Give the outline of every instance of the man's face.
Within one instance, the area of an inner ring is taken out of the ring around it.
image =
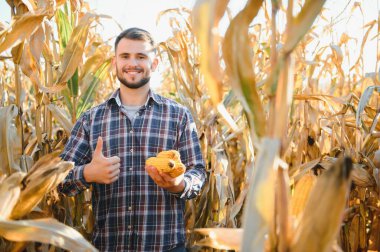
[[[133,40],[122,38],[116,48],[115,58],[113,62],[116,72],[117,77],[122,84],[129,88],[134,89],[140,88],[150,82],[151,72],[155,71],[158,61],[154,54],[153,49],[149,42],[138,40]]]

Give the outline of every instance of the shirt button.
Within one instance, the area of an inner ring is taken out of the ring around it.
[[[129,168],[129,171],[132,171],[132,168]]]
[[[130,130],[130,133],[133,134],[135,132],[132,130]]]
[[[133,153],[133,148],[132,149],[131,147],[130,152]]]
[[[128,225],[128,230],[131,230],[132,228],[132,226],[130,225]]]
[[[129,205],[128,210],[131,211],[132,209],[131,205],[130,207]]]

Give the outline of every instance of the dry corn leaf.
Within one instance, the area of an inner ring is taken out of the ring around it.
[[[359,221],[360,217],[357,213],[352,219],[350,224],[349,225],[349,241],[350,251],[358,251],[359,243],[359,238],[358,240],[359,234]]]
[[[193,18],[193,30],[199,43],[201,53],[200,54],[200,69],[204,77],[204,83],[208,88],[208,92],[215,107],[222,101],[223,97],[222,75],[220,70],[219,57],[219,41],[216,32],[219,21],[223,16],[229,2],[229,0],[216,1],[216,0],[208,1],[210,0],[198,0],[196,3],[192,12]]]
[[[350,158],[345,157],[340,159],[327,171],[319,177],[310,195],[303,213],[291,242],[290,251],[294,252],[303,251],[314,252],[325,251],[329,251],[337,234],[341,224],[347,196],[350,185],[350,175],[352,168],[352,162]]]
[[[39,72],[40,68],[37,62],[31,52],[30,44],[29,43],[25,43],[22,55],[20,62],[20,67],[22,71],[26,76],[30,78],[30,79],[34,85],[35,92],[38,93],[39,91],[39,87],[43,86],[42,85],[40,79],[40,74]]]
[[[37,162],[31,169],[28,174],[23,180],[24,189],[21,190],[20,199],[14,208],[10,218],[14,219],[18,219],[29,213],[40,201],[46,193],[55,188],[56,188],[59,183],[62,182],[69,172],[74,166],[72,162],[60,161],[59,157],[52,158],[55,154],[49,154],[51,155],[46,155]]]
[[[196,245],[201,246],[205,246],[210,247],[215,249],[228,250],[234,250],[239,251],[242,240],[243,233],[243,229],[239,228],[198,228],[193,231],[198,232],[208,237],[200,241],[196,242]]]
[[[286,36],[286,41],[284,45],[283,50],[285,54],[289,53],[294,50],[294,49],[299,42],[309,30],[313,23],[315,19],[320,13],[323,6],[326,0],[306,0],[299,14],[292,20],[288,20],[290,23],[290,27]]]
[[[363,204],[360,204],[359,206],[360,210],[359,223],[359,242],[359,246],[362,251],[366,249],[367,245],[367,231],[366,222],[367,220],[366,215]]]
[[[174,81],[178,95],[181,101],[188,107],[192,109],[192,107],[189,102],[188,97],[192,97],[191,92],[188,87],[182,76],[181,69],[179,66],[181,58],[180,58],[178,53],[173,50],[170,49],[166,43],[160,43],[160,47],[167,52],[169,61],[172,68]]]
[[[2,36],[2,32],[6,29],[7,29],[7,25],[1,21],[0,22],[0,38]]]
[[[45,37],[44,24],[46,23],[42,23],[38,28],[31,36],[29,42],[30,49],[31,53],[32,54],[34,59],[37,63],[39,65],[40,58],[42,53],[45,42]]]
[[[20,172],[16,172],[11,175],[0,182],[0,219],[8,219],[11,214],[14,207],[19,199],[21,188],[21,182],[25,176],[27,174]]]
[[[86,252],[93,251],[97,251],[79,232],[72,228],[61,223],[54,219],[48,218],[50,219],[24,220],[16,221],[0,219],[0,235],[9,240],[19,242],[32,241],[44,243],[48,243],[61,248],[72,251],[81,251]]]
[[[29,12],[33,13],[37,8],[37,7],[34,1],[28,0],[21,0],[19,1],[15,1],[13,2],[18,2],[18,4],[16,4],[16,6],[18,9],[20,5],[22,5],[26,7]]]
[[[18,134],[18,130],[16,127],[14,120],[18,114],[18,109],[14,104],[9,106],[0,108],[0,120],[2,123],[0,126],[0,156],[1,164],[0,168],[1,173],[10,175],[12,173],[16,171],[22,171],[19,165],[19,161],[22,152],[21,147],[21,140]]]
[[[376,186],[376,182],[374,178],[367,172],[367,170],[362,167],[358,165],[356,165],[353,170],[352,173],[352,180],[355,185],[363,187],[371,187]]]
[[[298,180],[302,179],[305,174],[306,174],[313,168],[317,165],[318,165],[321,160],[321,158],[317,158],[301,165],[298,167],[292,169],[290,173],[290,177],[294,182],[295,184]]]
[[[1,53],[9,48],[13,47],[22,42],[37,30],[44,18],[48,14],[47,10],[42,9],[37,11],[34,13],[26,13],[17,19],[12,22],[11,26],[0,34],[0,53]]]
[[[259,137],[263,136],[265,132],[265,117],[263,108],[256,86],[255,76],[251,60],[252,58],[250,39],[248,34],[249,26],[252,20],[257,14],[262,4],[263,0],[249,0],[242,11],[238,13],[236,17],[231,22],[226,32],[222,47],[224,60],[226,65],[226,73],[230,79],[233,90],[240,100],[248,114],[254,130]]]
[[[364,91],[361,97],[360,98],[358,106],[356,112],[356,125],[358,128],[362,126],[362,114],[365,109],[365,108],[369,102],[370,99],[375,89],[378,92],[380,92],[380,87],[378,86],[368,86]]]
[[[371,224],[371,231],[369,241],[368,251],[374,250],[373,251],[379,250],[378,249],[380,245],[380,233],[377,231],[380,229],[379,216],[374,216],[374,219],[372,223]]]
[[[86,76],[93,75],[106,60],[107,55],[106,54],[104,51],[98,48],[97,48],[92,56],[88,58],[83,66],[81,71],[81,75],[79,79],[79,82],[81,82]],[[82,84],[81,86],[81,90],[83,90]]]
[[[89,29],[91,24],[93,20],[99,16],[92,13],[86,13],[86,15],[81,19],[79,23],[74,29],[69,40],[62,57],[62,61],[55,86],[60,84],[65,83],[72,77],[78,66],[82,61],[83,54],[85,46],[88,36]]]
[[[288,128],[288,119],[287,121],[290,106],[292,102],[292,98],[294,82],[294,63],[292,57],[288,56],[285,60],[284,64],[279,71],[278,83],[276,85],[275,91],[276,93],[274,102],[271,106],[273,110],[268,119],[268,134],[273,137],[279,138],[283,138],[282,142],[285,142],[286,135]]]
[[[107,58],[109,59],[104,59],[104,61],[97,70],[94,74],[89,74],[83,78],[80,82],[80,87],[82,91],[80,97],[78,104],[77,111],[77,115],[81,115],[81,113],[85,111],[91,107],[92,106],[94,97],[97,92],[97,89],[99,85],[99,83],[104,83],[109,77],[108,78],[109,69],[111,68],[111,64],[112,58]]]
[[[224,89],[222,83],[222,75],[219,62],[220,55],[219,50],[219,38],[216,32],[219,21],[223,16],[230,0],[216,1],[201,0],[196,3],[192,13],[194,26],[193,24],[194,32],[200,44],[200,69],[204,77],[203,83],[207,86],[209,95],[210,95],[214,106],[221,116],[234,131],[237,131],[238,127],[227,111],[222,102],[224,93]],[[200,18],[202,17],[209,17],[207,18]]]
[[[373,20],[365,25],[364,27],[368,27],[368,28],[362,40],[360,51],[357,61],[354,64],[350,69],[350,71],[360,64],[361,59],[362,60],[364,53],[363,53],[365,45],[367,41],[369,34],[373,28],[377,24],[377,20]]]
[[[46,106],[52,113],[53,115],[56,119],[62,126],[68,135],[69,134],[70,134],[73,127],[73,123],[71,122],[70,118],[65,112],[63,109],[54,104],[50,104]]]
[[[20,64],[20,61],[23,53],[24,43],[25,42],[23,42],[18,45],[13,47],[11,51],[11,52],[13,59],[14,64]]]

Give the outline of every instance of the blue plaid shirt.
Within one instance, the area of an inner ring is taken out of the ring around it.
[[[118,180],[110,184],[102,184],[92,183],[92,201],[95,224],[93,236],[93,243],[100,251],[165,251],[185,242],[185,228],[184,221],[185,199],[189,199],[198,195],[206,179],[205,167],[201,152],[195,125],[192,116],[185,107],[150,91],[146,104],[140,108],[132,123],[121,104],[118,89],[110,99],[84,113],[75,124],[70,137],[61,156],[63,159],[75,162],[75,167],[58,187],[59,191],[68,195],[75,195],[91,186],[83,178],[83,167],[90,162],[99,136],[103,138],[103,153],[105,157],[118,156],[121,160],[120,175]],[[145,171],[145,160],[149,157],[154,156],[161,151],[175,149],[180,152],[181,160],[187,168],[184,177],[186,187],[181,195],[171,193],[157,186]]]

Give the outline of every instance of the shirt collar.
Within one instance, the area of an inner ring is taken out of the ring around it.
[[[111,102],[116,102],[116,103],[119,107],[122,105],[120,97],[120,88],[116,89],[118,90],[115,90],[107,101],[108,105]],[[151,99],[159,105],[161,105],[163,101],[162,102],[162,98],[159,95],[155,93],[150,89],[148,94],[148,98],[145,104],[146,107]]]

